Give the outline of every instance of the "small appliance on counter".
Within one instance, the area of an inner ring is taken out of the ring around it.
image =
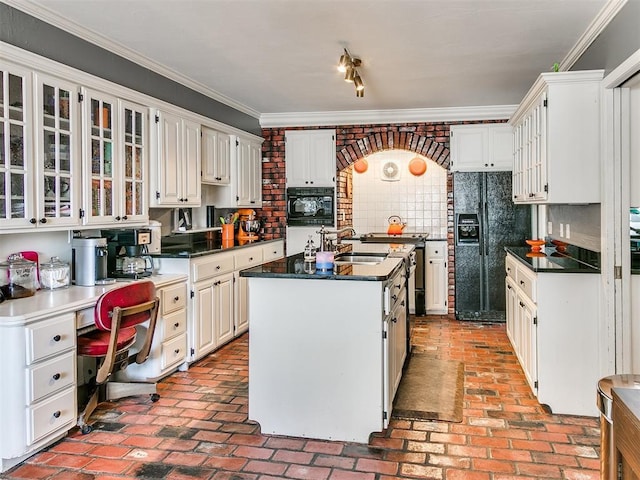
[[[107,262],[108,253],[107,248],[107,239],[100,237],[79,237],[72,239],[72,264],[71,268],[72,274],[72,281],[75,285],[82,286],[89,286],[109,284],[114,283],[116,279],[108,277]]]
[[[252,209],[238,209],[238,216],[239,226],[237,236],[238,240],[245,241],[251,241],[258,240],[258,233],[261,227],[261,222],[256,217],[256,212]]]
[[[162,225],[159,221],[150,220],[149,223],[149,228],[151,232],[151,239],[149,244],[147,248],[149,254],[161,252],[161,242],[162,232],[161,234]]]
[[[151,237],[152,233],[150,229],[141,228],[137,229],[116,229],[102,230],[101,233],[105,236],[108,247],[108,257],[107,268],[110,275],[116,278],[124,278],[137,279],[150,276],[153,272],[153,263],[151,258],[148,253],[148,246],[151,242]]]

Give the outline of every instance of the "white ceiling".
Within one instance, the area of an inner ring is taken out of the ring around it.
[[[550,71],[555,61],[561,63],[608,1],[606,0],[14,0],[9,3],[31,13],[39,9],[39,16],[113,49],[113,41],[134,60],[157,63],[202,89],[215,92],[254,114],[268,113],[443,108],[518,104],[541,71]],[[345,83],[335,67],[344,46],[362,59],[361,75],[366,86],[364,98],[356,98],[353,85]]]

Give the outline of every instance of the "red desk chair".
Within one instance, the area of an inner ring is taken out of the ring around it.
[[[104,293],[98,300],[95,310],[95,325],[97,329],[77,338],[77,355],[97,358],[99,367],[95,379],[95,389],[92,393],[86,406],[78,418],[77,424],[83,433],[89,433],[93,428],[86,423],[92,413],[101,401],[112,400],[134,395],[150,394],[152,402],[159,399],[155,383],[118,383],[109,381],[111,374],[125,368],[134,361],[139,364],[144,362],[149,354],[158,314],[159,299],[156,295],[155,285],[149,281],[143,281],[116,288]],[[136,341],[136,326],[149,320],[149,325],[140,351],[129,356],[129,350]]]

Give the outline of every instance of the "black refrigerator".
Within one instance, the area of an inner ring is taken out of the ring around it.
[[[529,205],[515,205],[512,200],[512,172],[455,172],[453,176],[453,194],[455,222],[455,302],[456,318],[462,320],[505,321],[505,246],[525,246],[525,239],[530,238],[531,224],[531,211]]]

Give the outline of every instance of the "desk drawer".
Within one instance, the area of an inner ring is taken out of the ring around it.
[[[247,249],[239,250],[235,255],[235,270],[241,269],[248,268],[262,263],[263,259],[263,251],[261,247],[252,247]]]
[[[28,365],[39,360],[56,354],[62,352],[67,349],[75,347],[76,333],[76,322],[75,313],[69,313],[44,321],[27,326],[25,330],[27,339],[27,357],[26,361]]]
[[[183,334],[162,344],[161,363],[161,369],[163,370],[176,365],[185,361],[187,350],[186,334]]]
[[[186,308],[178,311],[170,313],[169,315],[164,315],[162,319],[164,325],[164,329],[163,342],[178,335],[186,332],[186,325],[187,321],[186,314]]]
[[[234,271],[234,255],[229,253],[230,254],[216,254],[193,260],[192,265],[192,274],[194,283],[219,275]]]
[[[30,445],[40,440],[66,426],[68,428],[74,424],[77,414],[75,387],[70,387],[51,398],[37,404],[27,409],[27,443]]]
[[[160,293],[161,307],[161,314],[166,316],[166,314],[185,308],[187,296],[186,289],[186,284],[180,282],[180,284],[169,286],[161,289]]]
[[[447,245],[446,243],[436,242],[426,242],[425,249],[427,258],[445,258],[446,255]]]
[[[55,358],[35,365],[35,366],[27,368],[27,403],[31,404],[45,397],[70,385],[75,384],[76,364],[76,354],[74,350],[68,353]]]

